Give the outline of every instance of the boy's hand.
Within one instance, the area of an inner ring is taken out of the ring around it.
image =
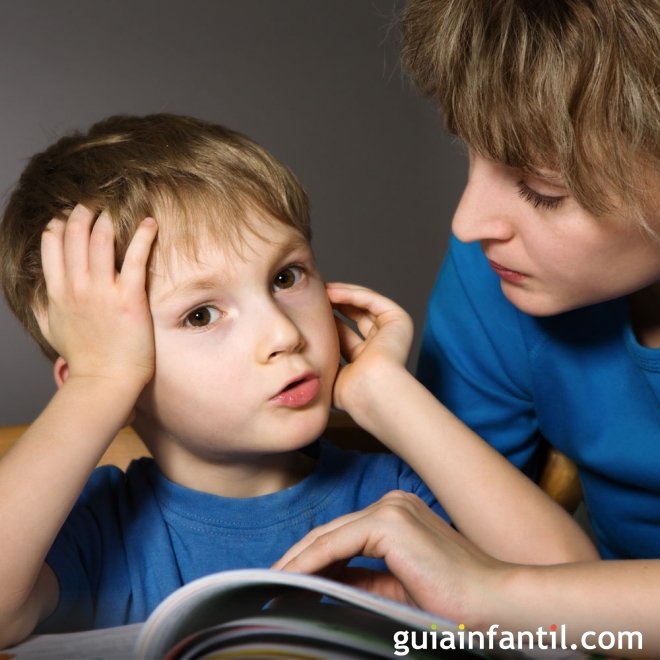
[[[127,250],[121,272],[115,271],[114,230],[109,214],[102,212],[97,220],[95,213],[79,203],[71,213],[67,221],[52,219],[42,236],[41,255],[48,296],[48,307],[37,314],[41,330],[51,345],[68,363],[68,378],[86,377],[118,379],[126,385],[132,383],[141,388],[152,378],[154,367],[154,349],[153,328],[146,291],[147,262],[158,229],[155,220],[147,218],[140,224]]]
[[[328,283],[326,287],[329,298],[334,308],[357,325],[358,333],[340,319],[336,318],[342,356],[348,362],[339,369],[334,388],[334,405],[353,414],[351,408],[367,398],[373,384],[386,377],[390,369],[404,369],[413,337],[413,326],[411,318],[403,309],[387,298],[369,289],[355,285],[339,283]]]

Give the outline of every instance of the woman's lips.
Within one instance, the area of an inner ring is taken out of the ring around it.
[[[292,383],[271,399],[277,405],[285,407],[295,408],[302,407],[312,402],[316,397],[320,389],[320,379],[316,376],[310,376],[301,379]]]
[[[496,262],[489,259],[488,262],[491,267],[499,277],[509,282],[518,283],[528,278],[528,276],[522,273],[508,269]]]

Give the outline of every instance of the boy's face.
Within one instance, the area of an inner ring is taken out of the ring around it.
[[[339,363],[338,339],[332,310],[307,241],[292,228],[249,211],[258,235],[246,230],[243,242],[237,248],[201,241],[196,261],[171,254],[151,275],[149,295],[153,319],[156,353],[156,373],[137,404],[141,434],[146,432],[155,447],[175,446],[178,452],[209,462],[229,462],[298,449],[318,437],[327,423],[335,376]],[[167,231],[167,219],[159,218],[162,233]]]
[[[480,241],[482,249],[500,280],[504,294],[516,307],[529,314],[541,316],[555,314],[626,295],[660,281],[660,242],[649,239],[639,227],[615,215],[597,218],[583,209],[569,194],[561,181],[550,177],[530,177],[515,169],[471,153],[468,182],[454,217],[452,227],[454,234],[464,242]]]

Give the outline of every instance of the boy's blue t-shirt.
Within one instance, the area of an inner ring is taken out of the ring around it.
[[[481,436],[533,477],[544,439],[570,457],[578,466],[586,504],[602,556],[609,558],[660,558],[660,351],[639,345],[631,326],[627,299],[617,299],[551,317],[532,317],[516,309],[502,294],[499,279],[489,266],[478,244],[463,244],[454,238],[430,299],[417,374],[431,391]]]
[[[396,488],[416,494],[436,511],[442,512],[431,492],[410,467],[393,454],[367,454],[341,450],[321,439],[317,466],[313,473],[294,486],[272,494],[251,498],[227,498],[189,489],[167,480],[151,458],[132,462],[125,473],[113,466],[97,467],[45,559],[60,581],[60,600],[56,611],[37,628],[38,633],[106,627],[143,621],[162,600],[179,587],[195,579],[214,572],[238,568],[269,567],[310,530],[337,517],[366,507]],[[358,558],[350,564],[383,570],[385,564],[377,559]]]

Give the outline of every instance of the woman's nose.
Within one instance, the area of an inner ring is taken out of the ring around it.
[[[487,240],[509,240],[515,231],[514,213],[517,199],[514,185],[504,166],[475,155],[471,156],[468,180],[452,221],[452,231],[457,238],[464,242],[471,242]]]

